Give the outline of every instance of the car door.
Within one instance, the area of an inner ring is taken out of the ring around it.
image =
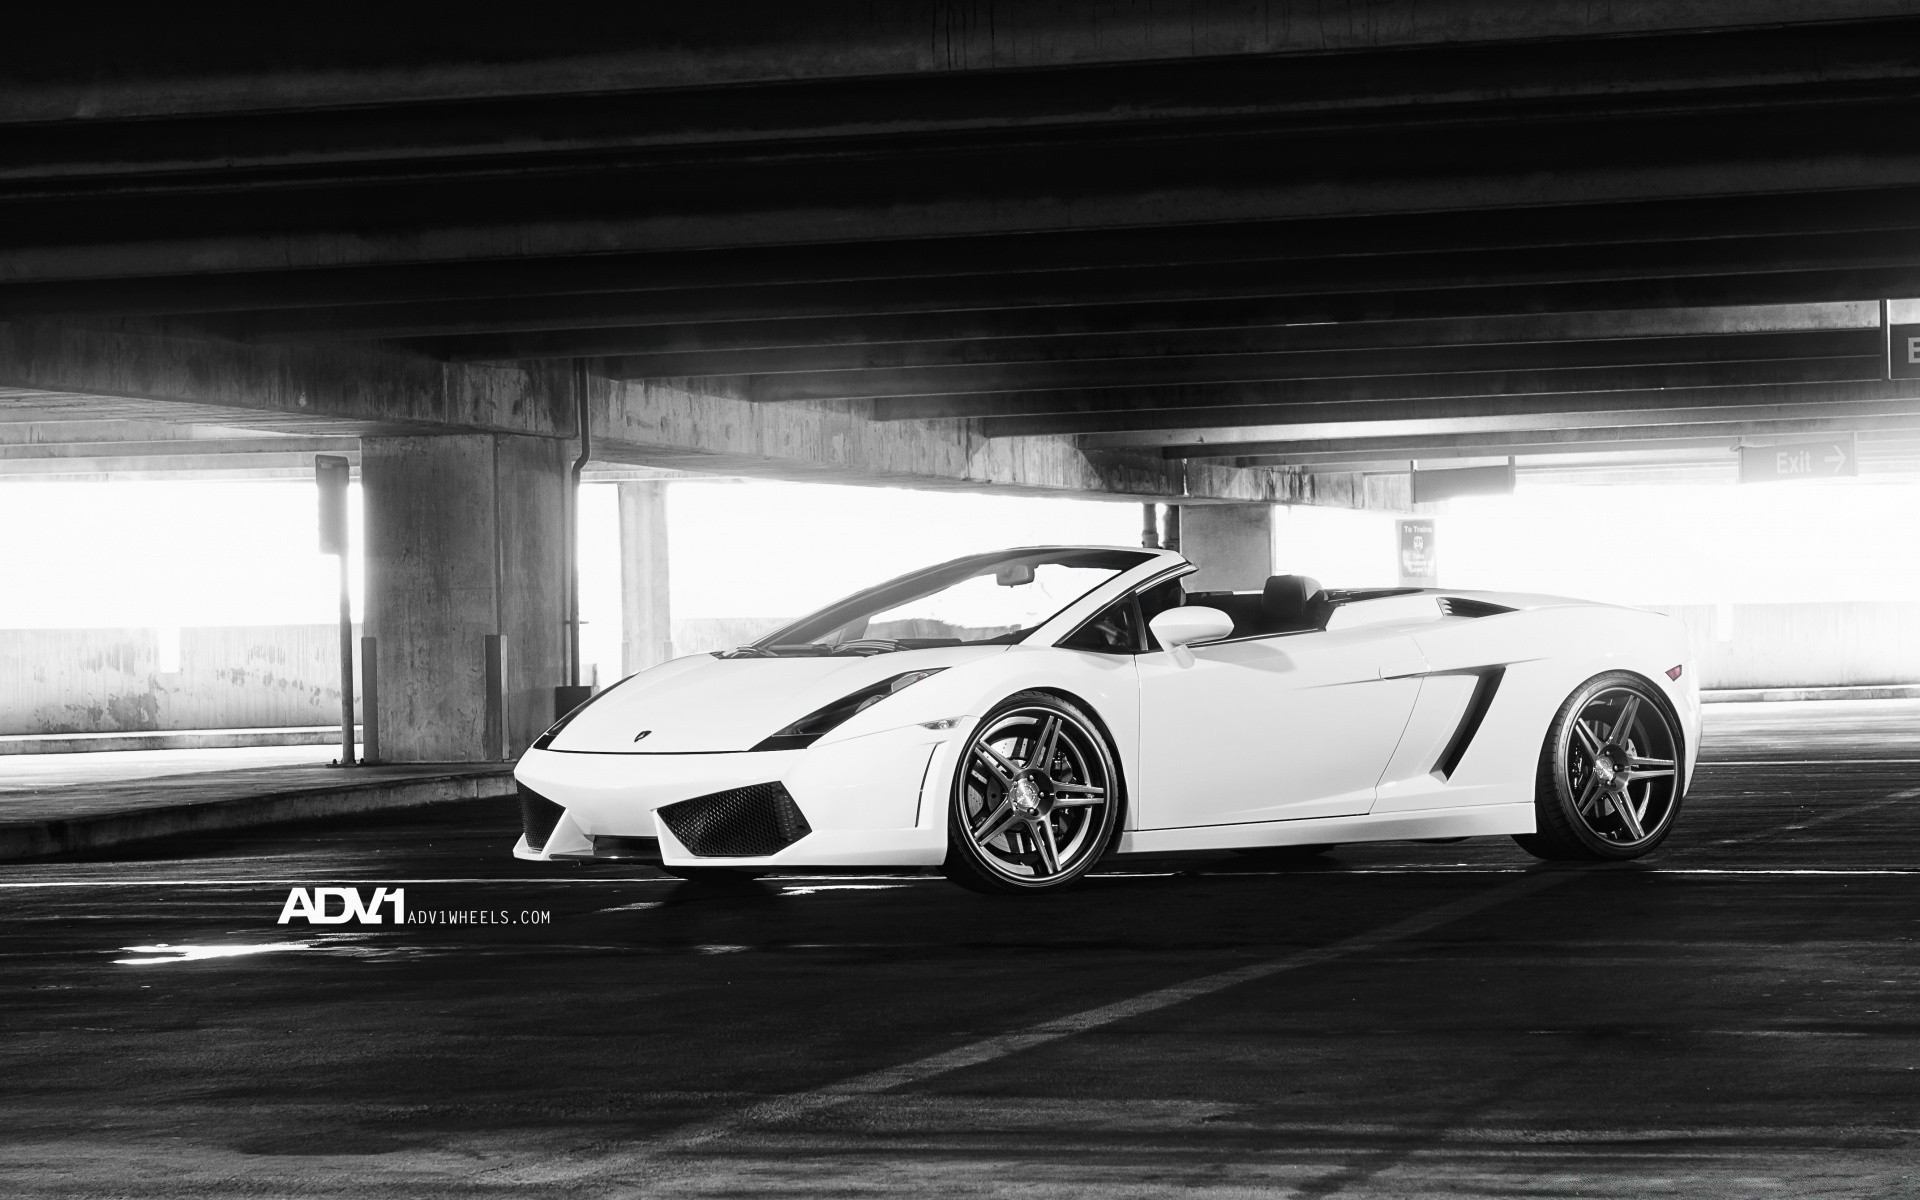
[[[1426,663],[1411,638],[1397,630],[1364,627],[1330,631],[1310,631],[1192,646],[1190,667],[1171,651],[1154,651],[1140,656],[1141,719],[1139,811],[1141,828],[1170,828],[1365,814],[1371,809],[1378,782],[1405,728]]]

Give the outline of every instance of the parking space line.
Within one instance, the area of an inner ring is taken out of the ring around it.
[[[1824,765],[1842,766],[1868,764],[1873,765],[1920,765],[1920,758],[1865,758],[1819,759],[1806,758],[1771,760],[1713,760],[1704,758],[1697,762],[1696,767],[1743,766],[1791,766]]]
[[[540,886],[590,884],[600,885],[677,884],[684,881],[669,877],[644,877],[609,879],[486,878],[482,877],[358,879],[326,875],[314,875],[303,877],[246,877],[199,879],[121,879],[0,882],[0,889],[190,886],[301,886],[315,884],[374,886],[443,884],[512,884],[521,883]]]
[[[1694,847],[1683,850],[1678,853],[1692,853],[1715,848],[1750,844],[1757,841],[1769,840],[1791,832],[1798,832],[1857,816],[1876,809],[1893,805],[1920,797],[1920,788],[1908,788],[1869,800],[1856,802],[1789,824],[1771,826],[1751,834],[1717,840],[1704,847]]]
[[[693,1148],[757,1125],[785,1120],[999,1059],[1045,1044],[1197,999],[1243,984],[1366,952],[1422,933],[1579,877],[1581,871],[1542,871],[1527,878],[1436,907],[1400,921],[1319,948],[1304,950],[1161,988],[1131,998],[1050,1020],[1017,1032],[997,1035],[914,1061],[755,1104],[730,1115],[688,1125],[663,1137],[655,1148],[663,1150]]]

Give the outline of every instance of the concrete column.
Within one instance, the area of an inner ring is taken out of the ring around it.
[[[563,533],[567,448],[560,441],[522,436],[473,434],[362,439],[362,478],[365,498],[366,628],[377,640],[382,756],[390,761],[481,761],[517,756],[552,719],[552,688],[565,680]]]
[[[1273,504],[1180,505],[1180,550],[1199,570],[1186,580],[1187,591],[1247,591],[1260,589],[1273,571]]]
[[[674,657],[671,628],[666,483],[634,481],[617,483],[620,533],[622,596],[622,673],[631,674]]]

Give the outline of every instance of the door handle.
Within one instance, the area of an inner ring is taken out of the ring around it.
[[[1379,678],[1383,680],[1421,675],[1429,672],[1430,664],[1424,658],[1400,660],[1383,664],[1379,670]]]

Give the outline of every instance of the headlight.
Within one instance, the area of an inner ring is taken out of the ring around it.
[[[775,733],[752,747],[753,751],[793,750],[805,748],[858,713],[909,686],[938,673],[946,668],[929,668],[905,673],[888,678],[815,711]]]

